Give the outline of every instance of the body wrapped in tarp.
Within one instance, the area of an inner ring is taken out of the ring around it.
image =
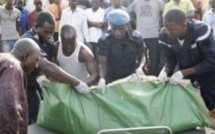
[[[173,85],[166,83],[158,83],[155,79],[151,79],[138,81],[134,81],[129,77],[108,85],[105,93],[103,94],[96,88],[90,93],[86,95],[80,94],[69,86],[65,84],[46,82],[42,83],[44,96],[44,101],[41,102],[37,123],[39,125],[62,134],[95,134],[102,129],[125,128],[149,126],[167,126],[171,128],[173,132],[177,132],[200,126],[206,126],[210,127],[212,124],[209,117],[209,113],[201,97],[190,84],[178,85]],[[153,132],[151,133],[155,134],[158,132]]]

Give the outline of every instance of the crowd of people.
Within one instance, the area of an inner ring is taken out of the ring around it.
[[[6,0],[0,8],[1,46],[0,62],[0,133],[23,134],[27,133],[27,125],[36,122],[40,102],[43,97],[42,91],[37,81],[38,76],[46,76],[49,80],[70,84],[78,92],[82,94],[86,94],[90,92],[90,85],[98,85],[98,88],[104,91],[107,84],[130,75],[136,78],[152,75],[156,76],[160,82],[164,82],[168,81],[172,84],[177,85],[184,79],[190,79],[193,83],[197,82],[206,105],[210,112],[211,116],[215,118],[215,86],[213,81],[215,80],[215,36],[214,32],[215,28],[215,0],[117,0],[53,0],[48,1],[38,0],[27,1],[21,0]]]

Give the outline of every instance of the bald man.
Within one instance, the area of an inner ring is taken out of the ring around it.
[[[51,60],[59,65],[63,70],[81,80],[85,82],[86,84],[91,85],[95,83],[97,79],[98,74],[97,71],[97,66],[93,55],[90,49],[85,45],[81,42],[76,40],[77,39],[77,35],[76,31],[74,27],[70,25],[64,25],[62,28],[60,33],[61,41],[57,42],[53,51],[54,51]]]
[[[36,43],[33,40],[29,39],[19,39],[21,40],[17,41],[14,47],[10,53],[1,53],[0,56],[0,112],[0,134],[27,134],[27,126],[28,120],[27,122],[28,112],[26,94],[26,73],[30,71],[36,67],[40,58],[40,49]]]

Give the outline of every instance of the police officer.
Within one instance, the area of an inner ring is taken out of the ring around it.
[[[186,16],[184,12],[179,9],[172,9],[167,12],[164,18],[164,26],[165,28],[161,30],[159,39],[161,44],[162,44],[164,49],[166,61],[165,65],[158,77],[161,82],[167,81],[167,76],[169,76],[174,70],[177,63],[179,70],[174,73],[170,78],[169,82],[172,84],[178,84],[185,78],[191,79],[192,83],[195,79],[200,85],[201,94],[207,107],[211,112],[212,117],[215,117],[214,111],[215,107],[215,42],[213,37],[211,28],[207,25],[201,22],[194,20],[186,20]]]
[[[128,25],[130,19],[128,13],[125,11],[120,9],[116,9],[116,10],[111,11],[107,16],[109,22],[111,26],[111,30],[104,34],[99,40],[99,48],[98,52],[99,60],[99,73],[100,79],[98,85],[99,87],[104,88],[106,83],[108,83],[116,80],[122,78],[126,77],[130,75],[135,72],[139,76],[144,74],[141,67],[141,63],[144,51],[144,46],[143,39],[139,32],[132,30],[127,28],[127,23]]]

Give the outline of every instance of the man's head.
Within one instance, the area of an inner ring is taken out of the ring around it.
[[[164,18],[164,26],[166,30],[166,35],[167,33],[168,37],[175,38],[183,38],[185,36],[186,30],[186,15],[182,10],[178,9],[173,9],[169,10],[165,15]]]
[[[6,8],[8,9],[12,9],[14,4],[14,0],[6,0]]]
[[[61,38],[63,51],[64,52],[67,54],[72,54],[73,50],[75,49],[76,43],[76,38],[77,34],[75,28],[73,26],[69,25],[64,25],[61,29],[61,36],[60,34]]]
[[[79,0],[69,0],[69,4],[71,9],[76,9],[78,1]]]
[[[42,0],[34,0],[34,4],[37,11],[42,11]]]
[[[61,0],[55,0],[53,1],[57,4],[60,4],[61,2]]]
[[[17,7],[21,12],[23,9],[24,4],[22,0],[18,0],[17,5]]]
[[[24,71],[28,72],[37,67],[38,67],[38,63],[40,59],[40,52],[41,54],[39,46],[36,43],[36,42],[31,39],[27,38],[22,38],[24,39],[19,39],[15,44],[12,50],[11,51],[12,54],[19,60],[20,60],[22,67]]]
[[[215,0],[211,0],[209,1],[211,8],[215,8]]]
[[[115,8],[119,8],[122,4],[122,0],[112,0],[112,3]]]
[[[111,29],[112,33],[116,39],[123,39],[125,37],[127,29],[127,24],[129,23],[130,19],[128,13],[126,11],[119,9],[115,9],[117,10],[114,10],[109,13],[108,12],[107,18],[111,26]]]
[[[92,9],[95,10],[97,10],[99,8],[100,4],[100,1],[102,0],[91,0]]]
[[[35,22],[35,26],[34,26],[37,33],[41,40],[42,39],[44,42],[51,43],[52,39],[52,35],[54,32],[55,23],[54,18],[51,13],[47,12],[40,12],[37,17]]]

